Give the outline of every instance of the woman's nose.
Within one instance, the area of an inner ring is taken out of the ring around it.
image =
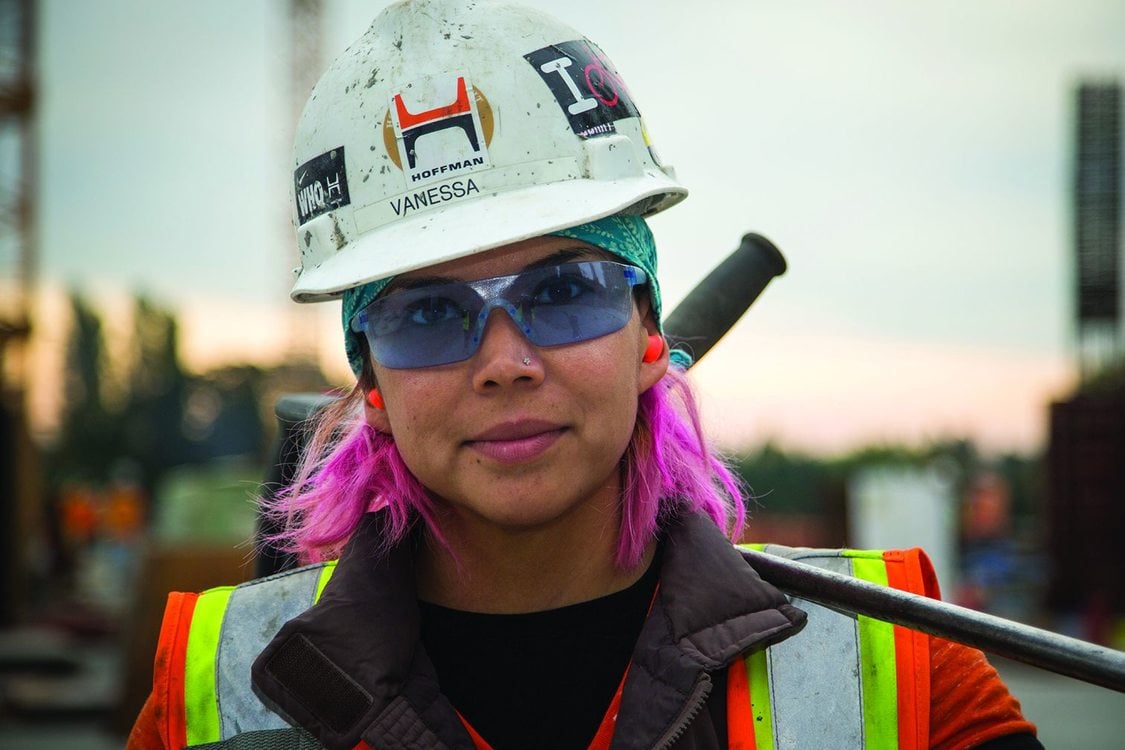
[[[473,384],[475,389],[483,391],[520,383],[536,384],[542,381],[544,373],[542,363],[535,346],[526,338],[506,309],[498,308],[491,311],[482,333],[481,343],[473,357]]]

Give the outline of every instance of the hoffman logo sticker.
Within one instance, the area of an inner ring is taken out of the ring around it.
[[[486,98],[462,76],[428,79],[392,95],[383,130],[385,147],[391,159],[405,174],[410,186],[417,186],[490,167],[487,145],[491,142],[494,125],[492,110]]]
[[[329,152],[320,155],[302,164],[294,173],[295,194],[298,216],[298,224],[302,225],[314,218],[328,212],[350,204],[344,156],[344,147],[340,146]]]
[[[623,82],[604,54],[595,45],[583,40],[576,40],[546,47],[525,55],[525,59],[534,67],[549,87],[568,119],[573,132],[585,139],[615,131],[614,121],[631,117],[639,117],[639,112],[633,103]]]

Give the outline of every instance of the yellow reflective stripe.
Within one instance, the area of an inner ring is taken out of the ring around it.
[[[755,750],[774,750],[773,718],[766,651],[762,650],[751,654],[744,662],[748,671],[748,681],[754,726]]]
[[[770,696],[769,673],[766,651],[762,650],[753,653],[744,659],[744,667],[747,671],[747,683],[749,690],[752,715],[754,719],[754,737],[756,750],[774,750],[773,716]],[[738,547],[765,553],[766,543],[741,543]]]
[[[866,750],[893,750],[898,747],[898,718],[896,656],[893,624],[861,615],[858,619],[860,640],[861,676]],[[881,552],[844,550],[844,556],[851,558],[854,577],[884,586],[889,586],[886,566]]]
[[[336,568],[337,561],[333,560],[325,564],[320,571],[313,601],[318,602],[325,586],[331,578]]]
[[[228,586],[208,590],[199,595],[196,603],[189,632],[185,662],[185,703],[186,737],[188,746],[217,742],[221,739],[218,706],[216,694],[216,656],[224,613],[234,586]]]

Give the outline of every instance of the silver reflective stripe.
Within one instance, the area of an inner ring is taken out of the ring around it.
[[[289,724],[259,701],[251,685],[251,665],[286,622],[311,607],[315,600],[318,581],[324,565],[316,565],[288,571],[238,586],[231,594],[223,621],[216,657],[216,692],[220,721],[220,739],[225,740],[246,732],[291,728]]]
[[[802,750],[806,748],[863,748],[865,743],[858,620],[800,598],[790,597],[791,602],[808,613],[808,621],[803,633],[769,648],[766,653],[769,678],[775,750]],[[801,561],[842,574],[852,575],[851,560],[829,550],[798,549],[767,544],[766,552]]]

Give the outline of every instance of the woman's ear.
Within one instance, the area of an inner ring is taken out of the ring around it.
[[[364,390],[364,408],[366,421],[375,431],[391,435],[392,431],[381,392],[377,386]]]
[[[363,396],[365,418],[368,424],[376,431],[388,435],[392,434],[390,421],[386,411],[384,399],[375,374],[373,360],[368,353],[366,338],[362,341],[364,364],[359,376],[356,388]]]
[[[667,372],[670,362],[670,351],[666,341],[659,331],[652,313],[648,311],[643,320],[640,334],[644,339],[641,345],[639,388],[638,393],[642,393],[657,383]]]

